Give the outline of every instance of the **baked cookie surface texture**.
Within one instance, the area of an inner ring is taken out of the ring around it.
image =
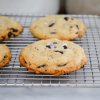
[[[76,44],[69,41],[64,41],[66,40],[62,41],[57,39],[50,39],[46,40],[41,40],[29,45],[22,49],[22,50],[19,57],[20,64],[25,67],[30,71],[38,74],[49,74],[53,75],[57,76],[55,75],[60,75],[67,74],[80,69],[84,65],[87,63],[87,58],[83,49],[83,48]]]

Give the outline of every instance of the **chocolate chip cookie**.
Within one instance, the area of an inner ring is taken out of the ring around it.
[[[38,74],[45,74],[58,75],[67,74],[74,71],[78,70],[82,67],[87,63],[87,58],[84,52],[83,48],[76,44],[69,41],[54,39],[48,39],[46,40],[41,40],[29,45],[22,49],[22,50],[19,57],[20,64],[25,67],[30,71]]]
[[[3,41],[9,38],[15,37],[21,34],[23,30],[23,28],[21,24],[16,21],[9,18],[5,16],[0,16],[0,41]]]
[[[8,47],[2,44],[0,44],[0,68],[6,65],[10,62],[11,58],[11,53]]]
[[[57,15],[53,16],[49,16],[41,18],[40,18],[32,23],[30,26],[30,32],[35,36],[40,39],[43,39],[56,38],[64,40],[71,40],[75,39],[79,37],[79,38],[83,37],[86,31],[86,28],[83,22],[78,19],[70,17],[68,17],[60,15]]]

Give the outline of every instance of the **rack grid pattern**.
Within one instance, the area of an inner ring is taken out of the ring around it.
[[[32,42],[38,41],[38,39],[32,36],[28,28],[32,21],[37,19],[38,18],[43,16],[39,16],[31,15],[30,16],[14,15],[6,14],[6,16],[8,16],[20,22],[24,27],[24,32],[19,37],[2,42],[0,43],[2,44],[6,44],[10,49],[12,53],[12,59],[10,63],[4,68],[0,69],[0,86],[58,86],[77,87],[100,87],[100,17],[95,15],[94,16],[90,15],[64,15],[66,16],[70,16],[75,17],[81,20],[86,24],[87,28],[87,32],[83,38],[75,40],[73,42],[78,44],[84,48],[88,58],[88,64],[83,67],[85,68],[80,69],[80,70],[67,75],[63,75],[54,77],[55,76],[49,75],[38,75],[27,71],[27,69],[19,65],[18,58],[20,52],[22,48],[29,44],[34,43]]]

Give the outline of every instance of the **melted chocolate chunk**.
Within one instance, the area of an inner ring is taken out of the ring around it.
[[[51,49],[51,46],[50,45],[46,45],[47,48]]]
[[[44,64],[37,67],[38,68],[42,68],[47,66]]]
[[[64,20],[68,21],[69,19],[69,17],[64,17]]]
[[[54,26],[54,24],[56,23],[53,23],[48,26],[50,27]]]
[[[12,28],[9,29],[13,31],[11,32],[18,32],[18,29]]]
[[[67,49],[67,46],[65,45],[63,45],[64,49]]]
[[[76,26],[79,31],[79,26],[77,24]]]
[[[9,32],[8,35],[9,38],[14,37],[16,37],[16,35],[11,32]]]
[[[59,50],[53,52],[59,52],[59,53],[63,54],[63,51],[57,51]]]
[[[51,34],[56,34],[56,32],[51,32]]]
[[[10,31],[8,34],[9,39],[11,37],[12,33]]]
[[[60,64],[56,66],[61,67],[68,65],[66,64]]]

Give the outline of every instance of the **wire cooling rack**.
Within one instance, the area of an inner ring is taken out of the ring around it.
[[[0,86],[59,86],[78,87],[100,87],[100,18],[99,16],[85,15],[71,15],[70,16],[75,17],[81,20],[86,24],[87,28],[87,32],[84,38],[75,40],[74,42],[78,44],[84,48],[88,58],[88,64],[83,67],[85,68],[80,69],[80,70],[67,75],[63,75],[55,77],[54,77],[51,75],[38,75],[27,71],[26,68],[20,66],[18,59],[19,54],[22,48],[29,44],[34,43],[32,42],[38,41],[38,39],[32,36],[28,29],[31,22],[36,19],[43,16],[37,16],[29,15],[31,16],[11,15],[9,14],[5,16],[8,16],[20,22],[24,27],[24,32],[19,37],[2,42],[2,44],[4,44],[8,45],[12,53],[12,59],[10,63],[4,68],[0,69]]]

